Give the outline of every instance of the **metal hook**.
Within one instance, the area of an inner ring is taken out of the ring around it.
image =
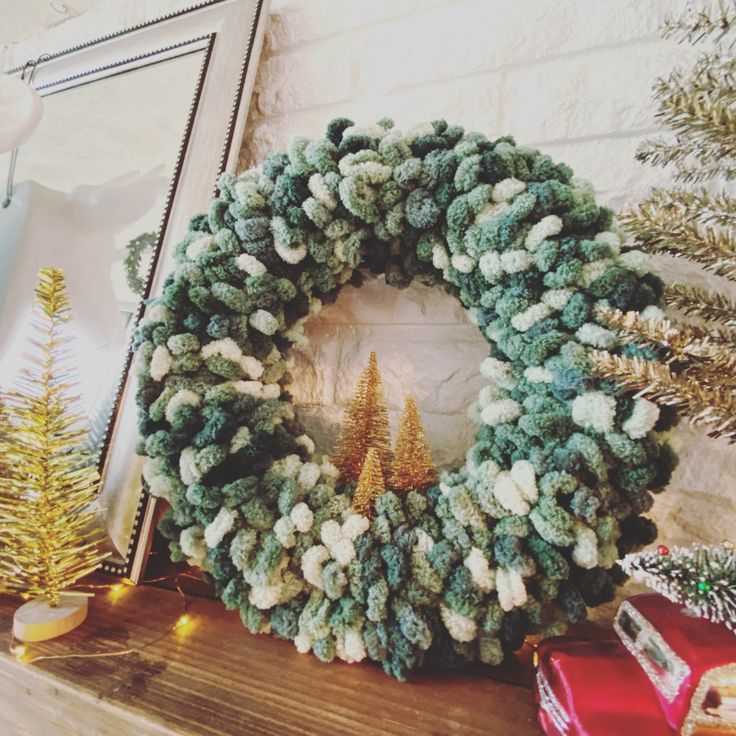
[[[8,171],[6,190],[6,197],[2,204],[2,208],[7,208],[11,202],[13,191],[14,179],[19,147],[16,147],[11,154]],[[21,81],[26,81],[26,75],[29,69],[31,70],[28,75],[27,84],[32,85],[34,79],[40,63],[51,57],[47,54],[42,54],[37,59],[27,61],[23,67],[20,77]]]

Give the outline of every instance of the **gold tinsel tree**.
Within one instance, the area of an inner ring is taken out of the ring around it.
[[[7,468],[4,449],[7,440],[8,420],[7,415],[1,396],[0,398],[0,478],[4,477],[7,472]],[[4,579],[4,575],[2,571],[5,569],[2,560],[3,552],[2,537],[0,537],[0,593],[7,592],[7,585]],[[2,529],[2,522],[0,516],[0,532]],[[3,497],[0,496],[0,503]]]
[[[353,482],[358,480],[369,448],[374,448],[385,476],[390,472],[392,457],[388,413],[383,397],[381,381],[376,354],[372,351],[367,365],[362,372],[344,418],[333,462],[340,472],[343,482]]]
[[[392,489],[407,492],[411,490],[421,491],[433,485],[437,479],[437,472],[432,460],[430,450],[416,405],[413,397],[409,396],[406,401],[397,441],[389,484]]]
[[[372,447],[368,449],[353,498],[353,506],[356,511],[368,517],[372,516],[375,499],[385,492],[384,476],[377,450]]]
[[[0,448],[3,448],[8,438],[8,417],[2,395],[0,393]],[[2,452],[0,452],[0,477],[6,474],[6,461]]]
[[[637,154],[640,161],[673,168],[675,183],[667,188],[653,190],[645,200],[622,215],[621,221],[644,251],[686,259],[723,280],[722,292],[730,281],[736,281],[736,199],[733,192],[736,173],[736,3],[724,1],[689,10],[683,17],[665,23],[664,34],[695,43],[706,43],[710,46],[688,71],[677,70],[657,82],[654,92],[659,105],[658,119],[671,129],[670,137],[646,142]],[[598,314],[628,340],[652,348],[659,361],[613,355],[603,351],[593,354],[599,371],[658,403],[673,406],[696,422],[706,425],[711,436],[724,436],[736,442],[736,303],[725,294],[675,283],[666,286],[665,299],[680,317],[644,319],[638,314],[602,308]]]
[[[94,506],[98,497],[99,478],[94,457],[86,447],[82,418],[77,411],[78,398],[72,394],[72,374],[68,366],[68,353],[70,312],[63,274],[59,269],[44,268],[40,272],[33,317],[30,364],[18,381],[18,389],[3,396],[7,414],[7,430],[0,449],[7,465],[0,479],[0,576],[8,590],[27,596],[41,596],[52,606],[57,606],[62,591],[96,568],[106,556],[100,549],[103,533],[97,524]]]

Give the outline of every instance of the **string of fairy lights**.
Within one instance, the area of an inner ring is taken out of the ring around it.
[[[141,653],[174,633],[182,633],[194,625],[196,619],[189,613],[189,598],[179,583],[182,578],[188,578],[199,581],[197,576],[184,572],[145,580],[140,585],[152,584],[168,581],[172,582],[180,599],[181,607],[176,617],[162,633],[137,646],[113,649],[105,651],[88,653],[73,652],[61,654],[32,654],[31,645],[16,638],[11,630],[8,650],[19,663],[28,664],[48,660],[108,658]],[[131,580],[124,578],[117,582],[106,584],[79,583],[70,587],[65,593],[92,596],[94,591],[106,591],[114,604],[124,591],[138,586]]]

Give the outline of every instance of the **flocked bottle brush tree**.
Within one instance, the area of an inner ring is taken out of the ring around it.
[[[627,555],[620,563],[625,572],[675,603],[682,605],[689,614],[724,624],[736,633],[736,557],[733,544],[726,543],[718,546],[696,544],[689,547],[675,547],[671,549],[664,545],[659,545],[657,549]]]

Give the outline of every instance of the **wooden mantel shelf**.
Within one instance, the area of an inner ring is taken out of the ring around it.
[[[5,645],[0,654],[0,732],[5,736],[138,736],[158,735],[227,736],[270,734],[276,735],[407,734],[509,736],[537,736],[531,690],[531,666],[528,655],[502,668],[475,667],[455,672],[421,672],[408,683],[398,683],[372,664],[321,663],[314,656],[298,654],[292,643],[249,634],[242,626],[236,612],[226,612],[219,601],[190,597],[191,624],[166,634],[181,611],[181,599],[175,592],[146,586],[114,592],[101,592],[91,601],[89,618],[79,629],[51,642],[29,645],[27,656],[82,654],[131,648],[156,640],[140,652],[115,657],[46,659],[31,663],[18,662]],[[0,595],[0,629],[9,643],[13,612],[19,601]]]

